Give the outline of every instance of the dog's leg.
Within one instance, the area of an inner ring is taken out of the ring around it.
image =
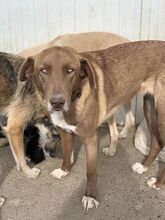
[[[125,125],[119,135],[119,138],[125,138],[127,135],[129,131],[133,126],[134,128],[135,123],[135,119],[132,112],[131,107],[131,102],[129,103],[124,105],[126,116]]]
[[[161,176],[156,177],[158,178],[154,177],[151,177],[151,178],[147,180],[147,185],[151,188],[156,189],[160,189],[160,186],[165,184],[165,168],[164,168],[160,175]]]
[[[95,134],[94,136],[89,138],[85,138],[84,142],[86,149],[86,155],[87,165],[86,163],[87,169],[87,182],[85,196],[83,196],[82,201],[83,208],[87,210],[92,208],[95,207],[97,208],[99,204],[99,203],[96,199],[96,191],[97,173],[97,137]]]
[[[56,178],[60,179],[65,176],[68,175],[71,169],[72,164],[74,161],[73,157],[74,143],[75,135],[67,132],[66,131],[61,129],[60,132],[61,139],[63,152],[63,163],[61,168],[53,170],[51,173],[52,176]]]
[[[23,129],[21,128],[13,128],[14,130],[13,132],[11,128],[10,130],[7,134],[12,151],[14,157],[17,165],[17,169],[22,170],[27,176],[27,177],[31,178],[35,178],[39,175],[40,171],[41,170],[37,168],[33,168],[31,169],[27,164],[27,160],[26,162],[25,156],[23,144]]]
[[[113,116],[113,118],[112,116],[110,120],[109,118],[108,124],[111,138],[110,146],[106,148],[103,148],[102,152],[103,150],[103,154],[104,152],[108,157],[108,155],[110,156],[114,156],[114,155],[116,151],[118,140],[118,129],[117,129],[115,116]]]
[[[1,123],[8,139],[10,144],[11,149],[17,165],[17,168],[22,170],[29,178],[34,178],[38,176],[40,172],[41,171],[37,168],[32,168],[32,169],[28,166],[26,161],[25,158],[24,147],[23,140],[23,136],[24,128],[27,122],[31,116],[33,110],[28,108],[26,110],[26,106],[22,105],[18,99],[17,99],[15,103],[12,103],[12,104],[8,110],[7,115],[2,116],[1,119]],[[19,117],[16,116],[19,115]]]
[[[157,115],[155,107],[155,101],[153,96],[148,94],[144,96],[144,111],[147,123],[150,131],[151,137],[151,146],[150,151],[148,155],[145,160],[141,163],[135,163],[132,167],[133,171],[140,174],[147,171],[148,169],[148,168],[155,159],[161,150],[164,146],[163,142],[161,141],[158,129],[157,119]]]

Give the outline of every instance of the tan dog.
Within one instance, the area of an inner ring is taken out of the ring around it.
[[[60,178],[67,175],[71,168],[71,163],[70,158],[74,145],[74,134],[66,132],[65,130],[78,134],[81,138],[86,147],[87,165],[87,183],[85,195],[82,200],[83,208],[88,209],[100,205],[96,199],[97,163],[97,137],[96,128],[102,123],[109,120],[119,106],[130,101],[133,96],[142,89],[143,93],[145,97],[144,101],[145,105],[144,110],[151,131],[151,135],[153,139],[151,151],[147,159],[140,166],[144,169],[151,164],[162,147],[162,142],[165,143],[164,133],[165,125],[161,119],[163,116],[164,106],[164,96],[160,96],[159,89],[164,89],[165,75],[163,74],[165,67],[165,42],[159,41],[144,41],[140,42],[134,42],[122,44],[105,50],[78,54],[69,48],[55,47],[45,50],[34,57],[29,57],[24,63],[20,72],[20,81],[28,81],[33,79],[38,89],[38,92],[44,101],[45,106],[51,115],[53,123],[64,129],[61,133],[63,149],[63,163],[61,169],[55,169],[51,174],[55,177]],[[9,136],[11,133],[11,120],[9,116],[7,129]],[[155,120],[155,105],[158,113],[158,120]],[[155,124],[159,124],[159,128]],[[156,100],[154,104],[153,100]]]
[[[87,32],[89,33],[69,34],[62,35],[47,43],[31,48],[26,49],[22,51],[19,55],[24,57],[27,58],[28,56],[32,56],[38,53],[47,48],[49,48],[53,46],[64,46],[72,48],[78,52],[92,51],[105,49],[115,45],[120,44],[128,41],[129,40],[125,38],[115,34],[104,32]],[[131,102],[124,105],[125,109],[126,115],[125,125],[119,135],[117,129],[115,115],[108,123],[110,132],[111,140],[111,147],[105,148],[103,148],[103,152],[107,155],[113,156],[115,154],[117,146],[118,138],[125,138],[130,129],[134,126],[135,120],[131,110]]]

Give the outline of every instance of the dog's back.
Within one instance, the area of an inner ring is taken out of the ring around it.
[[[20,57],[12,54],[0,52],[0,112],[9,104],[14,93],[16,89],[17,85],[17,74],[23,59]]]
[[[134,94],[140,90],[141,86],[145,94],[148,90],[148,92],[152,93],[154,88],[152,82],[154,82],[157,75],[161,73],[165,68],[165,41],[142,41],[140,42],[130,42],[115,46],[106,50],[92,52],[83,54],[90,59],[92,65],[98,64],[98,66],[102,70],[98,72],[102,74],[104,81],[104,90],[107,103],[111,100],[111,106],[107,107],[110,108],[117,104],[118,100],[123,100],[122,104],[128,101],[125,99],[130,99]],[[97,72],[97,67],[93,67],[96,71],[96,77],[98,85],[101,77]],[[115,99],[112,98],[115,97]]]

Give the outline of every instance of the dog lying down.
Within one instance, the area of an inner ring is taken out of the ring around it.
[[[161,41],[142,41],[140,42],[132,42],[119,45],[100,51],[81,53],[75,53],[72,49],[59,47],[53,47],[43,51],[36,56],[27,58],[20,70],[20,80],[25,83],[33,81],[36,89],[40,95],[41,99],[51,116],[53,123],[63,128],[61,131],[61,138],[63,149],[63,161],[61,169],[55,169],[52,173],[53,176],[59,178],[66,176],[71,171],[71,164],[70,159],[73,149],[75,133],[81,137],[82,141],[86,147],[87,167],[87,182],[85,194],[82,200],[83,207],[87,209],[98,207],[99,203],[96,198],[97,166],[97,137],[96,128],[102,123],[109,120],[121,104],[128,103],[141,89],[144,96],[144,110],[147,122],[151,132],[152,144],[150,152],[148,156],[144,161],[133,166],[133,170],[138,173],[142,173],[146,171],[164,145],[165,141],[164,132],[165,128],[164,117],[165,89],[165,76],[164,72],[165,66],[165,42]],[[8,113],[7,125],[4,128],[8,135],[11,141],[11,146],[20,145],[18,141],[16,142],[12,133],[14,128],[12,120],[15,114],[15,109],[13,108]],[[161,176],[152,183],[155,188],[165,183],[165,176],[163,171]],[[17,124],[18,134],[22,137],[20,124]],[[26,112],[26,117],[21,123],[21,125],[30,118]],[[59,119],[63,118],[63,123],[59,124]],[[67,131],[71,129],[72,133],[65,132],[65,128]],[[34,107],[30,111],[34,111]]]

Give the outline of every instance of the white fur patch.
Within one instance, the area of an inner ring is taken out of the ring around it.
[[[136,173],[141,174],[147,171],[148,169],[149,168],[145,167],[140,163],[136,163],[132,166],[132,170]]]
[[[54,112],[50,114],[52,121],[54,125],[59,127],[69,132],[77,133],[76,132],[76,126],[70,125],[67,123],[65,119],[62,111],[58,111]]]
[[[83,196],[82,201],[82,203],[84,210],[88,210],[87,211],[92,208],[94,208],[92,207],[98,208],[99,204],[99,202],[93,198],[89,196]]]
[[[58,179],[62,179],[60,178],[67,176],[69,173],[69,171],[64,171],[60,168],[58,169],[56,169],[51,172],[51,175],[56,178]]]
[[[41,171],[39,168],[34,168],[36,167],[33,168],[28,170],[26,173],[29,179],[30,178],[34,178],[38,177]]]
[[[146,182],[149,187],[154,189],[159,190],[160,188],[155,185],[155,184],[157,180],[157,178],[153,177],[150,178],[146,181],[148,182]]]
[[[4,197],[0,197],[0,207],[2,207],[5,202],[5,198]]]
[[[40,136],[39,140],[39,144],[42,149],[43,149],[45,157],[46,156],[50,156],[49,153],[48,154],[45,150],[45,146],[49,143],[49,139],[47,133],[48,135],[49,131],[47,127],[43,124],[39,123],[38,122],[35,126],[39,129],[39,138]]]

